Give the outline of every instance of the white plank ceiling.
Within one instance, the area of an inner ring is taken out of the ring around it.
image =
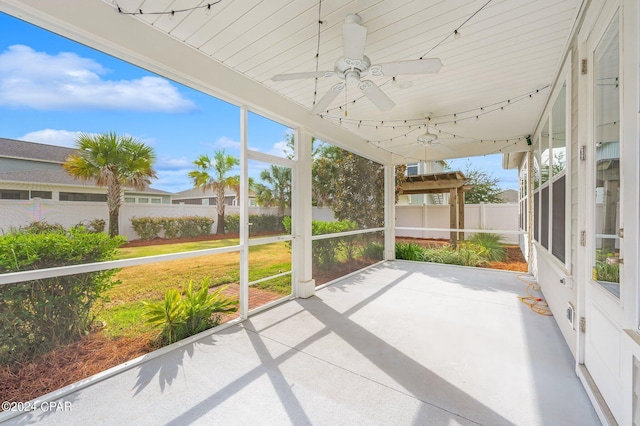
[[[122,11],[143,13],[122,18],[148,25],[219,63],[249,78],[310,111],[315,101],[340,80],[336,76],[318,79],[316,96],[314,79],[275,82],[270,79],[276,74],[333,69],[334,63],[342,54],[342,25],[347,14],[358,13],[368,30],[365,54],[375,63],[425,58],[441,58],[443,66],[438,74],[397,76],[395,84],[390,76],[370,77],[397,105],[391,111],[381,112],[352,85],[335,99],[321,117],[333,121],[379,148],[398,154],[394,161],[447,158],[526,149],[525,137],[532,133],[546,103],[556,74],[560,66],[582,0],[322,0],[320,12],[321,25],[318,37],[319,0],[222,0],[212,5],[208,14],[206,5],[215,0],[116,0]],[[431,132],[438,133],[439,146],[424,147],[415,139],[426,130],[418,127],[428,122],[423,119],[425,112],[431,112]],[[203,8],[166,15],[153,14],[197,7]],[[453,31],[459,26],[461,37],[453,37]],[[398,83],[410,83],[412,87],[404,88]],[[114,0],[102,0],[114,6]]]

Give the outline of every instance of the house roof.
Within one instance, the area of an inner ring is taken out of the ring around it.
[[[17,158],[23,160],[29,160],[37,162],[51,162],[63,164],[70,155],[76,152],[76,149],[57,146],[24,141],[2,138],[0,138],[0,157]],[[39,170],[16,170],[0,171],[0,181],[66,185],[96,187],[93,182],[86,182],[70,176],[60,165],[59,169],[48,168]],[[148,187],[140,191],[129,189],[128,192],[159,194],[172,194],[168,192]]]
[[[209,188],[203,191],[201,188],[192,188],[186,190],[175,193],[172,198],[174,199],[193,198],[202,198],[217,197],[217,193]],[[228,188],[225,188],[225,196],[234,196],[237,194]]]
[[[10,139],[4,138],[0,138],[0,157],[6,157],[64,163],[69,156],[73,154],[76,150],[72,148],[51,145]]]

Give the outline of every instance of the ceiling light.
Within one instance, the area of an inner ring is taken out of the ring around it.
[[[422,143],[426,145],[431,143],[437,140],[438,138],[436,134],[430,133],[428,127],[426,131],[423,135],[418,136],[417,141]]]
[[[397,87],[399,89],[407,89],[412,87],[413,86],[413,82],[411,81],[400,81],[395,78],[397,77],[393,77],[392,82],[393,86]]]

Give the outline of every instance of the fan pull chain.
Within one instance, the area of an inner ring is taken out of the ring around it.
[[[348,83],[345,79],[345,99],[344,116],[347,117],[348,115],[348,110],[347,112],[348,104],[347,100],[348,98],[347,92],[348,90]]]

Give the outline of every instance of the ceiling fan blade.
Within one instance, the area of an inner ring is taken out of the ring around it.
[[[314,78],[330,77],[336,74],[332,71],[320,71],[318,72],[306,72],[296,73],[282,74],[276,75],[271,78],[272,81],[284,81],[301,79]]]
[[[385,75],[389,76],[415,74],[427,74],[439,72],[442,66],[442,62],[437,58],[431,58],[429,59],[417,60],[401,61],[372,65],[369,70],[372,75],[376,76]]]
[[[355,14],[351,14],[346,16],[343,26],[343,53],[346,58],[355,59],[362,59],[364,55],[368,30],[366,26],[360,25],[361,19],[359,15]]]
[[[380,111],[387,111],[392,109],[396,104],[375,84],[369,80],[364,80],[359,83],[359,88],[363,93]]]
[[[417,147],[405,154],[402,154],[403,157],[408,158],[410,157],[416,153],[422,148],[423,148],[423,145],[418,145]]]
[[[431,146],[440,151],[446,153],[451,153],[456,152],[451,147],[438,143],[432,143]]]
[[[344,88],[345,84],[341,82],[335,85],[316,103],[311,112],[314,114],[318,114],[324,111],[329,105],[338,95]]]

